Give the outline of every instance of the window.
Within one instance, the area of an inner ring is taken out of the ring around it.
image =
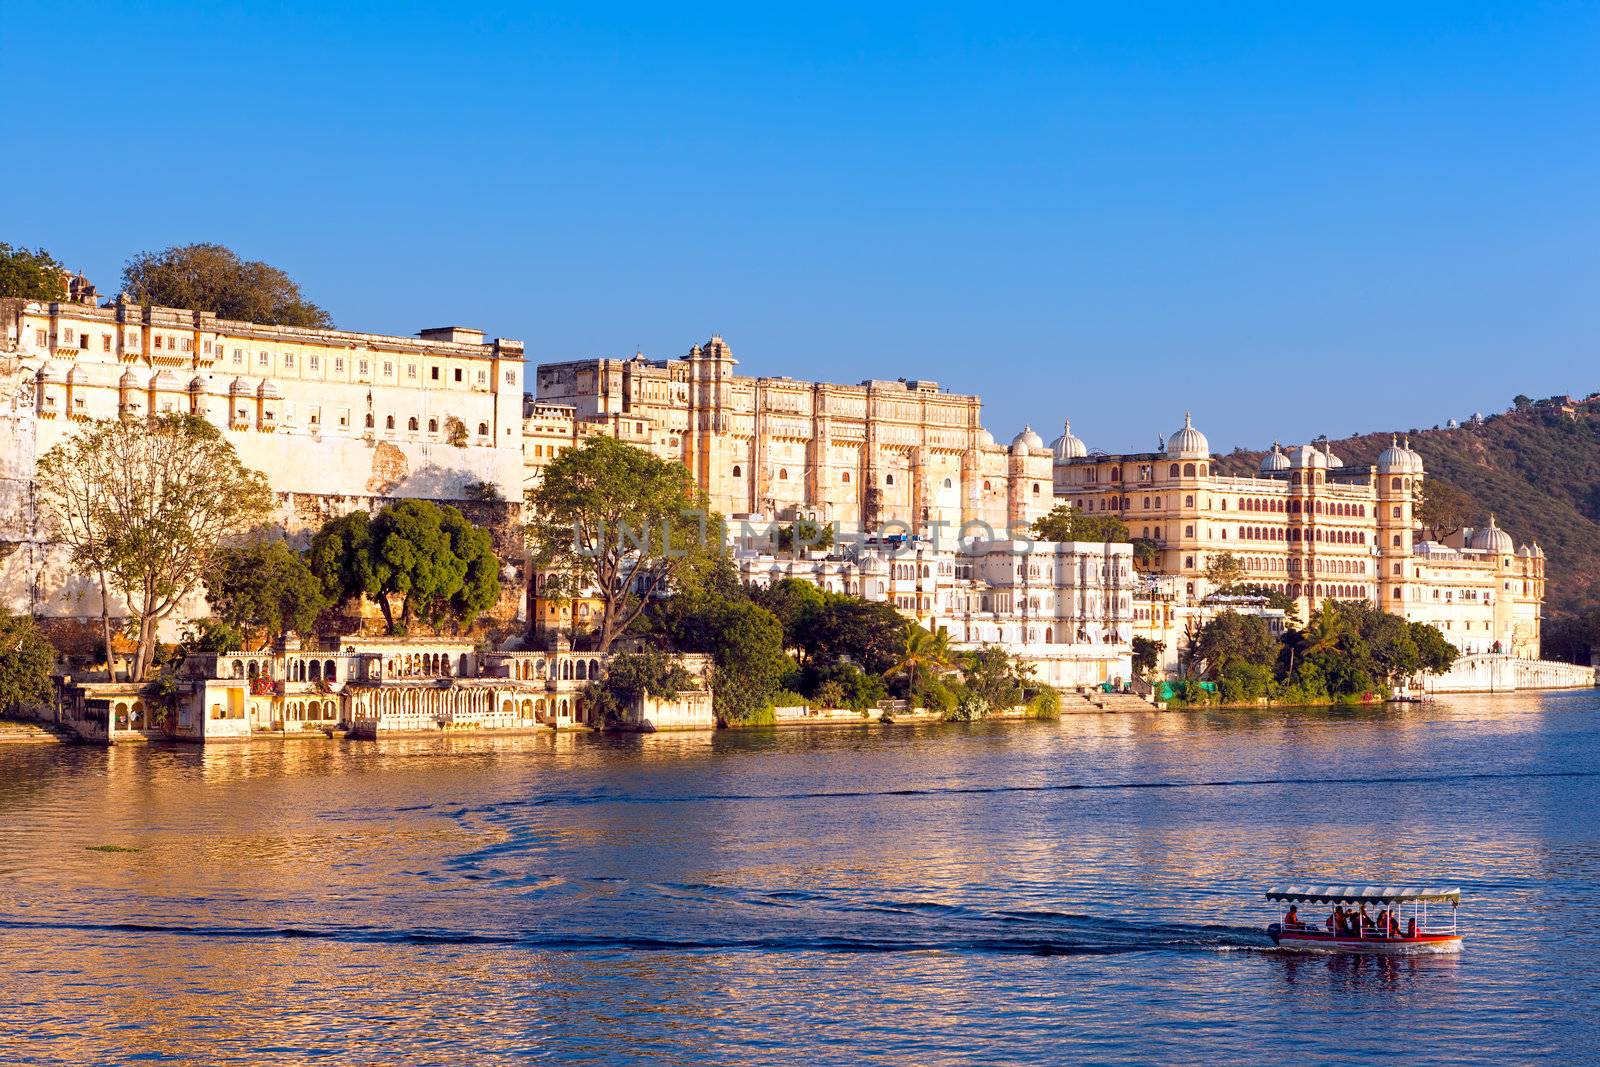
[[[349,414],[348,409],[341,409],[338,420],[338,425],[342,428],[348,427],[349,423]]]
[[[1402,536],[1396,533],[1393,537],[1392,543],[1394,547],[1402,547]]]
[[[430,368],[430,377],[432,381],[439,381],[439,369],[436,365],[435,367]]]
[[[366,414],[364,424],[366,429],[373,429],[375,425],[375,419],[373,414],[369,413]]]
[[[438,424],[437,419],[428,419],[428,433],[437,433],[438,429]]]
[[[235,366],[242,366],[244,361],[242,350],[236,348],[233,353],[232,361]]]
[[[285,353],[283,356],[283,364],[285,368],[293,368],[295,364],[295,357],[293,353]]]
[[[369,372],[369,362],[363,359],[358,362],[358,373],[364,375]]]
[[[843,471],[841,477],[842,483],[849,483],[851,480],[851,476],[849,471]]]
[[[41,347],[48,347],[48,337],[46,329],[40,328],[36,330],[36,344]]]
[[[1393,507],[1393,518],[1402,518],[1402,510],[1400,506],[1397,505]]]
[[[192,351],[192,339],[187,337],[180,339],[180,347],[181,351],[188,352]]]
[[[270,357],[268,352],[264,351],[258,352],[258,366],[264,367],[268,366]]]
[[[1177,478],[1180,473],[1180,468],[1178,464],[1175,463],[1170,465],[1169,470],[1169,477]]]
[[[393,366],[391,361],[385,361],[383,365],[383,375],[386,377],[393,377]]]
[[[480,368],[476,374],[476,380],[479,385],[483,385],[486,384],[486,372]]]
[[[890,486],[894,485],[894,476],[890,474],[886,476],[886,485]]]
[[[310,411],[309,420],[310,424],[314,426],[320,424],[320,407],[313,407]]]
[[[458,383],[463,382],[463,371],[459,368],[454,369],[454,381]]]
[[[336,357],[334,361],[334,369],[336,373],[342,373],[345,368],[345,360],[341,357]]]
[[[515,373],[514,371],[509,370],[505,372],[505,380],[507,384],[514,384],[516,380]]]
[[[416,379],[417,375],[416,373],[417,369],[415,365],[408,365],[407,370],[407,378],[412,380]]]
[[[318,370],[320,365],[320,357],[316,353],[309,356],[309,368],[314,371]]]
[[[952,479],[948,478],[943,479],[943,488],[948,489],[953,488],[953,484]],[[1037,485],[1036,488],[1037,491]]]
[[[1040,495],[1041,489],[1039,483],[1034,483],[1032,487],[1032,491],[1033,495]]]
[[[780,469],[779,474],[779,480],[784,481],[788,480],[788,471],[785,469]]]
[[[418,420],[415,416],[408,419],[408,430],[413,432],[417,431],[419,427]]]
[[[395,426],[395,422],[393,414],[386,417],[385,426],[387,430],[394,430]]]
[[[164,340],[163,335],[155,335],[153,341],[153,350],[160,350],[163,348]]]
[[[489,433],[489,428],[488,424],[484,422],[480,422],[478,426],[478,432],[479,436],[487,436]]]

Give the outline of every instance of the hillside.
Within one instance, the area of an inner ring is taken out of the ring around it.
[[[1547,552],[1547,615],[1572,615],[1600,606],[1600,393],[1580,402],[1563,397],[1532,403],[1521,397],[1513,410],[1456,428],[1408,429],[1411,446],[1423,456],[1429,483],[1443,482],[1460,490],[1462,518],[1469,525],[1482,525],[1491,511],[1519,544],[1536,540]],[[1332,451],[1351,465],[1371,465],[1390,440],[1389,432],[1331,440]],[[1237,450],[1217,460],[1218,469],[1241,476],[1255,471],[1263,452]]]

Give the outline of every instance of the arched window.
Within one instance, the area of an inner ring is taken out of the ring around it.
[[[849,471],[843,471],[841,477],[842,483],[849,483],[851,480],[851,475]]]
[[[948,489],[953,488],[953,484],[952,479],[946,477],[943,481],[943,488]]]
[[[336,662],[330,659],[325,662],[324,667],[324,680],[332,682],[337,680]]]
[[[438,430],[438,420],[430,418],[428,421],[428,433],[436,433]]]
[[[312,660],[309,665],[310,681],[321,681],[321,666],[319,661]]]
[[[415,416],[408,418],[408,430],[414,432],[418,430],[419,426],[418,420]]]
[[[734,465],[732,469],[732,477],[737,478],[742,477],[742,469],[740,465]]]
[[[1033,495],[1040,495],[1041,490],[1039,483],[1033,483],[1032,490]]]
[[[375,424],[374,416],[370,412],[365,415],[364,425],[366,429],[370,429],[374,428]]]
[[[788,480],[788,470],[780,467],[779,476],[779,480],[784,481]]]
[[[1170,465],[1169,470],[1169,477],[1177,478],[1180,474],[1180,466],[1175,463]]]
[[[1183,471],[1184,476],[1191,477],[1196,474],[1196,466],[1192,463],[1184,464]]]
[[[480,422],[478,426],[478,436],[487,436],[489,433],[489,429],[488,424],[484,422]]]
[[[990,480],[984,480],[982,484],[983,490],[988,491],[992,488]]]
[[[385,428],[392,431],[395,427],[395,420],[393,415],[386,416],[385,424]]]
[[[894,477],[891,473],[886,476],[886,485],[890,486],[894,485]]]
[[[1395,490],[1401,489],[1402,485],[1402,480],[1398,477],[1393,477],[1391,480],[1391,488]]]
[[[587,667],[586,662],[581,660],[576,662],[575,673],[575,680],[587,680]]]

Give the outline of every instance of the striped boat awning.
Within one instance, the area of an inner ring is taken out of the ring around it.
[[[1460,889],[1456,887],[1379,886],[1369,885],[1287,885],[1269,887],[1265,895],[1267,900],[1321,903],[1384,903],[1444,901],[1459,903]]]

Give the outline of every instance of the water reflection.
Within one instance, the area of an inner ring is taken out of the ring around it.
[[[77,1062],[162,1054],[198,1060],[340,1058],[611,1060],[646,1055],[737,1063],[803,1056],[810,1062],[961,1062],[1072,1057],[1172,1061],[1264,1058],[1290,1040],[1310,1058],[1386,1053],[1403,1019],[1427,1018],[1406,1047],[1423,1058],[1531,1059],[1588,1039],[1575,1022],[1600,970],[1600,939],[1569,921],[1600,903],[1593,830],[1598,740],[1590,693],[1379,709],[1076,716],[1052,723],[826,728],[691,735],[479,737],[226,746],[0,750],[0,864],[11,902],[0,915],[0,1033],[31,1037],[0,1059]],[[1468,948],[1460,959],[1308,957],[1264,950],[1267,882],[1350,878],[1461,883]]]

